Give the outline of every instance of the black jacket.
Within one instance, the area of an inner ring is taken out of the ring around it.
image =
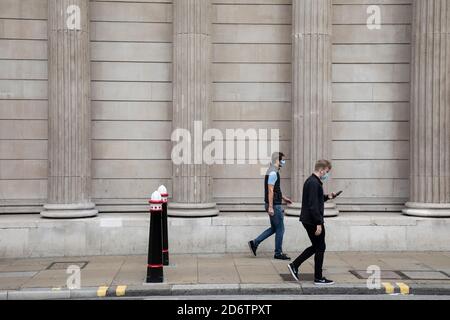
[[[324,195],[323,187],[323,183],[317,176],[313,174],[305,181],[303,189],[302,200],[302,204],[300,217],[300,221],[306,224],[315,225],[322,225],[324,222],[323,215],[324,217],[324,204],[328,199],[328,195]]]

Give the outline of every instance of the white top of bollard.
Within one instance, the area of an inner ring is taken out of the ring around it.
[[[167,189],[164,185],[160,185],[162,186],[159,186],[158,191],[161,195],[163,197],[167,197],[168,195]]]
[[[162,198],[160,193],[157,191],[156,191],[152,193],[150,202],[153,203],[160,203],[162,202]]]

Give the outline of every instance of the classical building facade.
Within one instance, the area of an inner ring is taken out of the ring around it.
[[[0,0],[0,213],[38,213],[47,218],[91,217],[106,212],[146,212],[149,195],[161,184],[167,185],[171,197],[170,214],[183,217],[218,216],[220,211],[262,211],[263,187],[262,164],[173,164],[171,160],[171,133],[178,128],[193,130],[194,122],[200,123],[204,129],[279,129],[280,149],[287,155],[288,165],[282,172],[284,193],[293,197],[294,205],[287,210],[287,214],[298,215],[303,180],[311,173],[314,161],[320,158],[332,159],[334,167],[329,189],[344,190],[343,196],[327,207],[328,215],[337,215],[338,211],[401,212],[416,216],[450,216],[450,0],[393,0],[375,1],[351,0],[178,0],[140,1],[36,0]]]

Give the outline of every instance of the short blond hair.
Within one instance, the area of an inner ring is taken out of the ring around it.
[[[315,165],[315,170],[316,172],[320,170],[327,169],[327,168],[331,170],[332,169],[332,165],[330,161],[329,160],[321,159],[323,160],[318,160]]]

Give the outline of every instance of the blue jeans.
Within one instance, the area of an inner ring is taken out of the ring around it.
[[[274,215],[270,217],[270,221],[271,227],[266,230],[253,241],[257,248],[257,246],[266,239],[274,234],[275,234],[275,255],[282,254],[282,245],[285,228],[284,227],[284,211],[281,205],[274,205]],[[266,203],[266,211],[268,211],[268,206]]]

